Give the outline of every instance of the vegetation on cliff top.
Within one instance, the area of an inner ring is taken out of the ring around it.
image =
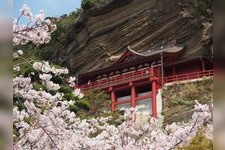
[[[198,18],[199,18],[203,17],[211,20],[212,22],[213,16],[213,1],[211,0],[197,0],[197,2],[193,8],[192,12],[191,12],[193,16],[197,17]]]

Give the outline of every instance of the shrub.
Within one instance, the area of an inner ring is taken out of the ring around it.
[[[37,75],[38,74],[36,70],[34,69],[33,68],[30,64],[24,64],[26,65],[22,65],[20,71],[20,72],[24,77],[28,77],[32,71],[33,72],[35,73],[35,71]]]
[[[13,134],[15,137],[14,138],[18,137],[20,135],[18,130],[16,128],[15,124],[13,124]]]
[[[52,95],[54,95],[58,92],[54,90],[50,90],[49,93]]]
[[[71,93],[67,93],[62,97],[65,99],[69,101],[70,100],[76,100],[76,97]]]
[[[97,113],[102,112],[109,109],[110,103],[110,99],[108,95],[102,91],[98,90],[95,90],[91,91],[85,94],[84,98],[83,98],[84,100],[89,102],[91,107],[91,111],[94,113]]]
[[[92,0],[82,0],[81,7],[85,10],[87,10],[94,6],[94,4],[90,1]]]
[[[64,94],[68,93],[72,93],[72,89],[68,86],[62,85],[58,91],[64,93]]]
[[[75,105],[71,105],[69,108],[69,110],[75,113],[79,112],[78,111],[78,107]]]
[[[84,100],[79,100],[76,102],[76,106],[81,109],[88,111],[90,110],[90,103],[88,101]]]
[[[197,0],[196,6],[194,7],[191,13],[192,13],[192,15],[198,18],[202,16],[209,18],[212,18],[213,16],[212,12],[213,2],[212,0]]]
[[[19,110],[21,111],[26,108],[23,102],[25,101],[20,97],[15,98],[14,96],[13,101],[13,105],[18,107],[18,111]]]
[[[51,80],[52,81],[55,83],[59,84],[63,84],[63,80],[62,77],[57,75],[58,76],[53,76]]]

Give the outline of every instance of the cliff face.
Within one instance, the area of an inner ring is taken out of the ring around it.
[[[186,51],[181,59],[184,59],[195,56],[209,56],[211,51],[210,47],[212,44],[212,25],[210,24],[200,25],[189,13],[189,9],[194,5],[194,0],[117,0],[113,0],[103,7],[93,7],[87,10],[84,10],[75,22],[73,29],[69,36],[73,41],[66,47],[65,51],[60,52],[56,61],[67,65],[71,71],[72,74],[87,72],[109,66],[121,53],[125,51],[128,45],[135,50],[146,50],[176,41],[178,43],[186,45]]]

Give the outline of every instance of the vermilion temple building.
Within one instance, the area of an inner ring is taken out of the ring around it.
[[[139,110],[146,114],[155,117],[161,112],[162,108],[162,96],[161,98],[162,87],[166,84],[179,81],[190,80],[204,77],[213,75],[213,70],[212,59],[205,57],[193,57],[186,59],[180,59],[181,55],[185,52],[185,46],[181,45],[172,45],[141,52],[137,52],[133,50],[128,46],[127,50],[123,53],[117,61],[109,67],[82,74],[79,75],[79,83],[78,87],[85,91],[92,89],[100,89],[106,91],[110,95],[111,99],[111,110],[114,111],[119,108],[128,107],[139,107]]]

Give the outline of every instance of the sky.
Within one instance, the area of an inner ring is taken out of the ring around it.
[[[73,11],[74,11],[81,6],[81,0],[14,0],[13,5],[13,16],[14,18],[18,18],[20,14],[20,12],[19,11],[23,4],[27,4],[31,9],[32,12],[34,16],[37,14],[38,14],[39,10],[44,10],[45,12],[45,17],[55,17],[60,16],[64,14],[68,14]]]
[[[12,7],[13,9],[12,5],[12,1],[14,0],[0,0],[0,17],[4,17],[2,16],[6,17],[10,17],[11,19],[12,15]]]

